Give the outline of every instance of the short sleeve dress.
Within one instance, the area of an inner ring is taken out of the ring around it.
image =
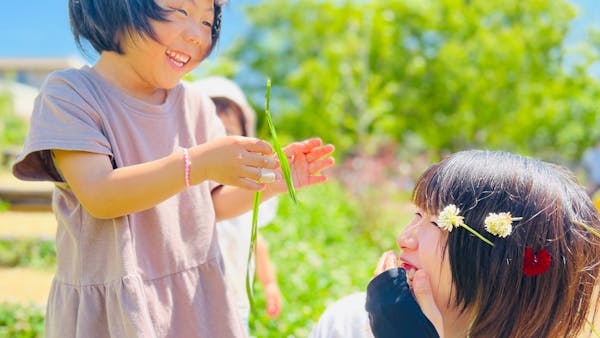
[[[90,67],[55,72],[49,76],[36,100],[29,133],[23,150],[13,167],[13,174],[23,180],[49,180],[55,182],[52,205],[58,224],[56,239],[57,253],[57,269],[48,300],[46,319],[46,337],[187,337],[246,337],[233,299],[226,287],[222,261],[215,230],[215,216],[210,193],[217,183],[204,182],[183,191],[147,210],[112,219],[97,219],[90,215],[81,205],[54,166],[50,149],[85,151],[108,155],[115,168],[133,165],[165,157],[181,147],[190,147],[224,135],[224,129],[209,98],[183,82],[170,90],[163,104],[153,105],[129,96],[105,80]]]

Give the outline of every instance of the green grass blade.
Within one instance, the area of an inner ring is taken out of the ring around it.
[[[261,197],[261,191],[256,191],[254,198],[253,211],[252,222],[251,239],[247,262],[246,273],[246,289],[251,309],[255,308],[254,307],[254,301],[253,290],[254,278],[251,278],[250,273],[250,268],[252,259],[256,252],[257,225],[258,219],[258,211],[260,203]]]
[[[291,171],[289,163],[287,157],[283,151],[278,141],[276,130],[270,113],[270,103],[271,81],[270,79],[267,80],[266,99],[266,105],[265,114],[267,122],[269,127],[274,149],[278,157],[281,167],[283,175],[285,179],[289,194],[294,203],[297,203],[297,200],[292,178],[291,175]]]

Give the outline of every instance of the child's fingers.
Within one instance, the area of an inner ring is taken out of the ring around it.
[[[394,268],[396,268],[398,265],[398,259],[394,251],[388,251],[388,252],[385,257],[384,264],[384,271],[387,270]]]
[[[394,268],[398,266],[398,258],[394,251],[390,250],[391,251],[384,252],[380,257],[377,264],[374,273],[375,277],[376,276],[389,269],[390,269]]]
[[[333,145],[329,144],[326,145],[317,147],[316,147],[312,149],[309,153],[307,153],[306,157],[309,162],[312,162],[317,160],[321,158],[332,154],[335,149]]]
[[[437,330],[438,334],[443,335],[443,322],[441,313],[436,304],[432,292],[428,275],[424,270],[417,270],[412,281],[412,285],[415,298],[424,314],[431,322]]]
[[[322,183],[326,181],[327,181],[327,176],[323,175],[320,175],[316,176],[309,176],[306,186]]]
[[[309,172],[312,174],[320,172],[334,165],[336,161],[332,158],[324,158],[326,159],[319,160],[309,164]]]
[[[242,173],[241,174],[241,178],[256,182],[260,184],[268,183],[272,183],[277,180],[277,175],[276,171],[268,169],[256,167],[248,166],[241,166]]]
[[[278,317],[281,311],[281,300],[279,295],[269,295],[267,298],[267,314],[270,318],[274,318]]]
[[[291,143],[283,149],[287,156],[290,156],[299,153],[309,153],[313,149],[322,145],[322,140],[319,138],[311,138],[313,139],[308,139],[304,141]]]
[[[276,157],[270,156],[266,156],[261,154],[248,152],[243,155],[243,163],[249,166],[256,167],[256,168],[277,169],[279,166],[279,162]]]
[[[238,138],[242,141],[239,142],[243,142],[243,145],[246,150],[253,153],[258,153],[262,154],[269,155],[273,153],[273,149],[270,144],[265,141],[259,139],[243,137]]]

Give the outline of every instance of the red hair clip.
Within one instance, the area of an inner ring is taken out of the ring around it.
[[[529,247],[526,247],[525,250],[523,268],[523,273],[529,276],[534,276],[542,274],[546,272],[550,267],[552,258],[546,249],[542,249],[536,254],[534,254],[533,249]]]

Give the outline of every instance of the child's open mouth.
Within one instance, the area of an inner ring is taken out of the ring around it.
[[[168,50],[167,49],[166,54],[169,59],[176,67],[181,68],[185,66],[189,61],[191,58],[190,56],[182,53],[173,51],[172,50]]]

